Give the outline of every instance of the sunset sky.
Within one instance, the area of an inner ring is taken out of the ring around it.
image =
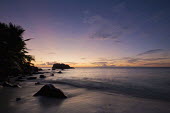
[[[29,54],[35,56],[36,63],[34,62],[36,66],[45,67],[51,66],[54,63],[65,63],[75,67],[94,67],[99,66],[103,67],[118,66],[157,66],[170,67],[170,0],[0,0],[0,22],[8,23],[11,22],[14,24],[22,26],[26,30],[23,36],[25,39],[30,38],[33,39],[26,43],[29,50]]]

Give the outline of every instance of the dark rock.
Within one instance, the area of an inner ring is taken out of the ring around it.
[[[72,69],[74,68],[69,66],[69,65],[61,63],[62,64],[58,63],[55,63],[57,64],[53,64],[52,70],[59,69]]]
[[[18,84],[16,84],[12,86],[14,87],[18,88],[16,87],[20,88],[22,87]]]
[[[43,72],[46,73],[51,73],[49,72]]]
[[[19,77],[15,80],[21,82],[25,81],[24,77]]]
[[[38,78],[36,77],[31,77],[27,78],[27,80],[33,80]]]
[[[33,69],[29,70],[31,73],[31,74],[35,73],[39,71],[38,67],[31,66],[32,68]]]
[[[20,98],[16,98],[16,101],[20,101],[22,99]]]
[[[56,88],[51,84],[47,84],[45,85],[35,94],[33,95],[36,96],[45,96],[49,97],[62,98],[67,98],[61,90]]]
[[[42,71],[44,69],[38,68],[38,71]]]
[[[23,77],[18,77],[18,79],[23,79]]]
[[[58,72],[56,73],[63,73],[60,71]]]
[[[44,72],[34,72],[36,73],[32,73],[35,74],[44,74]]]
[[[22,82],[26,80],[24,79],[17,79],[16,81]]]
[[[35,85],[40,85],[40,82],[36,82]]]
[[[4,87],[13,87],[13,84],[10,83],[6,81],[1,85]]]
[[[39,78],[46,78],[46,76],[44,75],[40,75]]]
[[[5,81],[2,85],[4,87],[11,87],[16,88],[20,88],[21,86],[17,84],[16,86],[16,84],[12,84],[8,82]]]
[[[33,76],[33,74],[28,74],[25,76]]]

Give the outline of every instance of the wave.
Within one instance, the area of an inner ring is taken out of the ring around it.
[[[101,91],[105,91],[109,92],[122,94],[131,96],[136,97],[144,98],[149,99],[156,99],[166,101],[170,101],[170,91],[166,89],[150,87],[146,86],[139,85],[128,83],[120,83],[108,82],[94,81],[78,79],[79,80],[67,79],[59,79],[55,80],[45,80],[41,82],[50,83],[64,84],[73,86],[81,88],[93,89]]]

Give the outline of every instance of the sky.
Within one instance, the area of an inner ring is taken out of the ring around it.
[[[127,67],[131,66],[146,67],[170,67],[170,0],[0,0],[0,22],[8,23],[11,22],[16,25],[20,25],[25,29],[24,38],[33,38],[27,43],[28,53],[34,56],[36,61],[32,62],[37,66],[42,67],[49,67],[56,63],[65,63],[75,67]]]

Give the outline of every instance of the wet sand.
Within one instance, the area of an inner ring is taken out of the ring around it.
[[[9,88],[5,87],[5,88],[0,87],[0,113],[170,113],[170,102],[158,101],[160,100],[147,99],[132,97],[125,95],[118,94],[99,91],[95,90],[91,90],[84,88],[79,88],[67,85],[55,84],[54,83],[55,87],[59,88],[69,97],[66,99],[62,100],[53,98],[43,97],[34,97],[33,94],[37,92],[43,85],[34,85],[34,82],[23,82],[22,84],[22,88]],[[20,101],[16,101],[17,96],[18,97],[22,99]]]

